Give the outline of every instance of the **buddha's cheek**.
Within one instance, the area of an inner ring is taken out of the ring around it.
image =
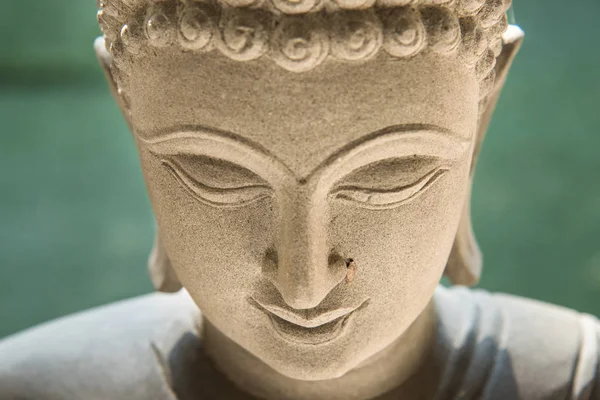
[[[197,200],[160,164],[150,162],[144,168],[148,189],[160,232],[161,239],[178,278],[207,318],[225,333],[232,336],[252,325],[263,323],[264,315],[250,305],[247,300],[262,272],[261,266],[267,249],[273,241],[273,204],[271,199],[263,199],[246,206],[221,208],[207,205]]]
[[[429,301],[443,273],[456,233],[467,191],[469,178],[469,163],[465,161],[459,164],[411,202],[390,210],[369,210],[356,205],[344,203],[331,203],[332,220],[330,237],[335,238],[335,247],[346,257],[354,259],[358,269],[353,284],[353,289],[372,301],[357,319],[356,332],[361,339],[380,347],[388,344],[406,329],[420,313]],[[369,343],[362,343],[368,348]]]

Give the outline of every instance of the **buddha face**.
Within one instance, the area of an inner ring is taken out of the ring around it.
[[[478,84],[473,72],[454,58],[427,52],[403,61],[382,55],[358,64],[329,61],[311,71],[300,73],[288,72],[266,59],[240,63],[214,53],[192,54],[166,48],[140,57],[125,80],[132,124],[153,209],[160,229],[160,239],[179,279],[207,319],[225,335],[283,375],[298,379],[317,380],[341,376],[400,337],[427,306],[444,270],[453,243],[470,182],[470,172],[478,118]]]

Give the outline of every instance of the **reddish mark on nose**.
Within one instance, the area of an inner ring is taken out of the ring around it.
[[[345,280],[348,285],[352,284],[355,278],[357,271],[357,266],[356,262],[352,259],[351,258],[346,260],[347,272]]]

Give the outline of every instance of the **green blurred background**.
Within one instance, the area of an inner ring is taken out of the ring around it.
[[[94,0],[62,0],[54,3],[35,0],[4,0],[0,21],[0,113],[2,132],[0,139],[0,337],[64,314],[152,291],[145,267],[153,236],[154,224],[131,137],[112,99],[91,48],[97,33]],[[526,42],[509,78],[484,148],[475,181],[474,210],[475,227],[486,261],[481,287],[542,299],[600,315],[600,36],[597,23],[600,19],[600,1],[515,0],[517,21],[527,33]]]

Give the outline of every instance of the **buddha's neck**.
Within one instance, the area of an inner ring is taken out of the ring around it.
[[[424,363],[433,344],[435,331],[436,316],[433,301],[404,334],[384,350],[373,356],[342,377],[330,380],[318,381],[302,381],[289,378],[278,373],[225,336],[205,319],[203,338],[207,351],[219,370],[223,373],[239,388],[258,398],[273,400],[313,400],[317,399],[344,400],[356,400],[371,399],[393,391],[395,399],[401,392],[405,398],[403,387],[415,387],[409,380],[428,380],[417,373]],[[412,388],[407,388],[409,398],[417,398]],[[424,385],[416,383],[416,387],[422,389]]]

